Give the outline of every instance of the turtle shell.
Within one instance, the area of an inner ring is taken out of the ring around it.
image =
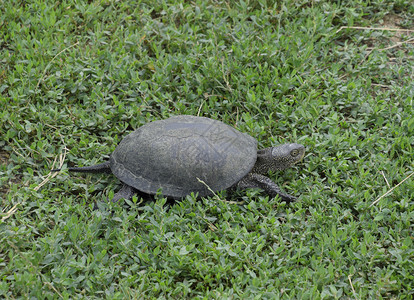
[[[162,194],[167,197],[180,198],[193,192],[202,197],[213,193],[209,190],[218,191],[231,187],[247,174],[254,166],[257,156],[257,140],[219,121],[203,117],[182,115],[163,120],[148,123],[126,136],[111,155],[110,160],[110,166],[114,175],[123,182],[145,193],[154,194],[160,189]]]

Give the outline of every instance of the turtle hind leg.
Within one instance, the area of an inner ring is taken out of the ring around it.
[[[136,192],[134,188],[124,183],[122,187],[114,196],[112,200],[112,202],[118,202],[121,198],[131,200],[134,194],[136,194]]]
[[[112,202],[116,203],[117,202],[121,199],[128,199],[128,200],[132,199],[133,195],[136,194],[136,190],[132,187],[124,183],[120,190],[116,193],[115,194],[112,200]],[[94,205],[93,210],[99,210],[99,207],[97,202],[95,202]],[[107,198],[108,201],[111,199]]]

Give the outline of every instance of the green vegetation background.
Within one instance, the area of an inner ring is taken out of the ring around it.
[[[411,0],[287,1],[206,1],[202,0],[126,1],[12,1],[0,1],[0,176],[0,297],[8,299],[104,298],[111,299],[168,298],[295,299],[412,299],[414,294],[414,179],[413,175],[414,108],[414,5]],[[288,192],[301,197],[290,206],[255,190],[240,194],[241,203],[229,202],[225,193],[199,200],[189,197],[173,204],[159,197],[154,201],[135,200],[116,204],[105,204],[105,198],[119,188],[119,182],[112,176],[69,174],[65,170],[50,178],[49,170],[60,165],[88,165],[104,161],[124,135],[148,122],[178,114],[201,115],[221,120],[257,138],[261,148],[286,142],[300,142],[308,147],[305,160],[294,168],[271,176]],[[396,31],[342,28],[343,26],[376,27],[401,29]],[[91,210],[96,200],[112,210]],[[405,179],[403,183],[378,201],[373,202]]]

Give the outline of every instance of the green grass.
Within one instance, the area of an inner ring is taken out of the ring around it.
[[[414,45],[414,5],[411,0],[290,1],[191,1],[177,0],[155,1],[75,1],[51,2],[35,1],[0,1],[0,190],[1,204],[0,227],[0,298],[47,299],[203,298],[208,299],[414,299],[414,177],[409,178],[375,204],[371,204],[414,172]],[[303,143],[307,149],[305,160],[293,168],[271,177],[287,192],[301,197],[289,205],[255,190],[241,193],[243,204],[226,201],[225,195],[197,200],[192,196],[172,204],[159,197],[154,201],[135,200],[106,205],[105,198],[119,188],[119,182],[112,176],[59,173],[54,177],[47,177],[51,168],[58,166],[64,157],[64,165],[88,165],[104,161],[126,134],[148,122],[179,114],[201,115],[220,120],[254,136],[262,148],[287,142]],[[404,28],[412,31],[341,29],[342,26]],[[94,201],[103,201],[105,210],[92,211]]]

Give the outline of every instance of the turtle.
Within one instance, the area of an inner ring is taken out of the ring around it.
[[[272,197],[279,195],[282,200],[288,202],[295,200],[294,196],[284,193],[267,175],[269,171],[284,170],[303,159],[305,152],[305,146],[295,143],[285,144],[258,150],[256,139],[220,121],[204,117],[185,115],[178,115],[167,119],[154,121],[146,124],[124,137],[106,162],[91,166],[79,167],[69,167],[68,172],[113,173],[123,184],[122,188],[114,195],[112,201],[117,202],[120,198],[130,199],[138,192],[153,195],[160,191],[163,196],[174,199],[183,198],[192,193],[202,197],[212,195],[215,191],[254,188],[260,188]]]

